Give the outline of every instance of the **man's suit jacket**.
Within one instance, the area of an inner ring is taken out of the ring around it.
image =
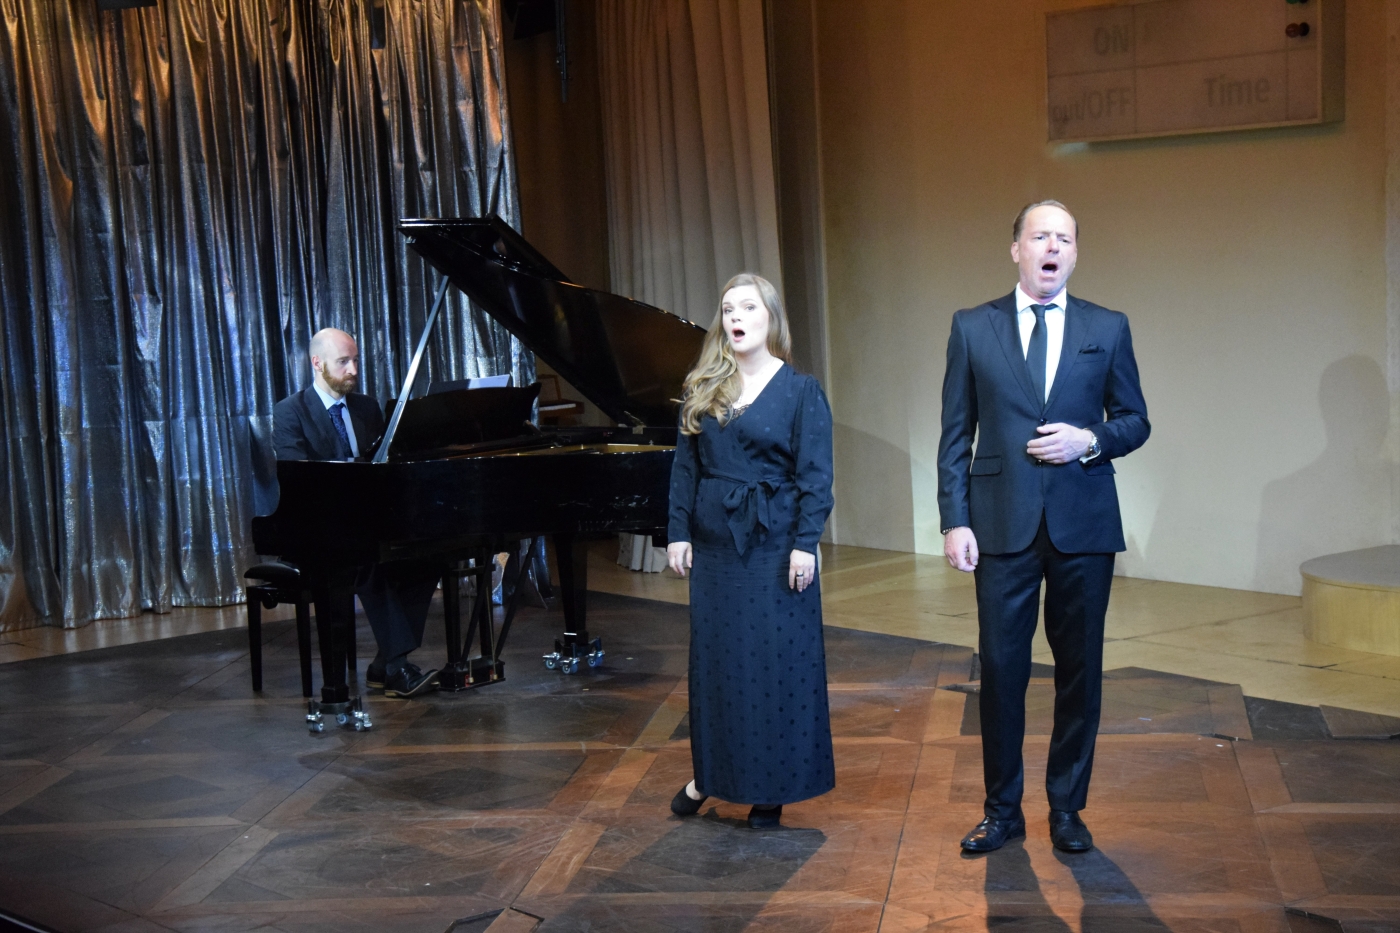
[[[1061,357],[1048,400],[1042,405],[1036,397],[1020,341],[1014,294],[958,313],[953,317],[943,391],[942,430],[938,453],[939,501],[942,528],[970,526],[983,554],[1010,554],[1031,546],[1043,513],[1053,546],[1064,553],[1105,553],[1125,550],[1112,461],[1140,447],[1151,433],[1126,315],[1073,297],[1068,297]],[[1025,452],[1039,425],[1058,422],[1092,430],[1100,442],[1101,454],[1087,463],[1041,464]]]
[[[341,460],[339,439],[330,414],[313,386],[278,402],[274,408],[274,441],[277,460]],[[383,433],[385,425],[383,415],[377,402],[368,396],[351,392],[345,399],[361,457],[365,457],[373,444]]]

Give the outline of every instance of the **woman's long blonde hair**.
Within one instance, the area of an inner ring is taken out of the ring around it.
[[[734,287],[750,285],[755,287],[769,315],[768,352],[791,365],[791,338],[787,317],[777,290],[767,279],[751,273],[742,273],[733,277],[722,289],[719,308],[705,339],[696,364],[684,381],[680,425],[681,432],[690,435],[700,434],[702,420],[707,415],[713,415],[723,426],[730,417],[733,404],[742,393],[742,380],[731,344],[723,325],[723,298]]]

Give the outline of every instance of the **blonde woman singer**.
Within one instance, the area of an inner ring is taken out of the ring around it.
[[[759,276],[741,273],[724,286],[720,308],[693,371],[687,376],[671,483],[668,559],[672,570],[690,577],[691,629],[689,677],[690,727],[694,779],[678,792],[670,807],[679,817],[697,813],[707,796],[753,805],[747,821],[753,829],[777,826],[783,805],[820,795],[835,786],[816,555],[820,536],[832,505],[832,428],[830,408],[818,381],[791,368],[788,322],[774,286]]]

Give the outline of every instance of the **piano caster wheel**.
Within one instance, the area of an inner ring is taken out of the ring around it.
[[[572,675],[577,673],[579,669],[579,664],[580,658],[576,657],[564,658],[560,660],[560,667],[563,673]]]
[[[559,652],[554,652],[543,656],[543,662],[547,670],[556,670],[560,665],[561,658]]]
[[[368,712],[363,709],[362,697],[356,696],[350,715],[351,721],[356,732],[362,732],[371,730],[373,725]]]
[[[589,668],[597,668],[601,666],[604,657],[604,653],[600,648],[589,652],[586,657]]]
[[[327,714],[334,715],[336,723],[342,727],[351,728],[358,732],[369,731],[373,726],[369,713],[364,710],[362,699],[357,696],[353,702],[329,704],[323,705],[314,700],[308,701],[308,711],[306,715],[306,721],[311,734],[323,734],[325,730],[325,718]]]
[[[310,734],[314,735],[324,733],[324,724],[322,715],[315,701],[308,701],[308,711],[306,715],[306,720]]]

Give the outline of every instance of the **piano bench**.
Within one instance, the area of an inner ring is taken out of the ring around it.
[[[246,586],[249,647],[252,675],[252,688],[255,693],[262,691],[262,649],[261,616],[262,608],[271,609],[280,604],[294,604],[300,661],[303,696],[309,699],[312,695],[311,630],[310,624],[312,597],[310,590],[303,585],[299,569],[294,565],[280,561],[268,561],[249,568],[243,576],[251,582]],[[354,666],[353,635],[350,641],[350,664]]]

